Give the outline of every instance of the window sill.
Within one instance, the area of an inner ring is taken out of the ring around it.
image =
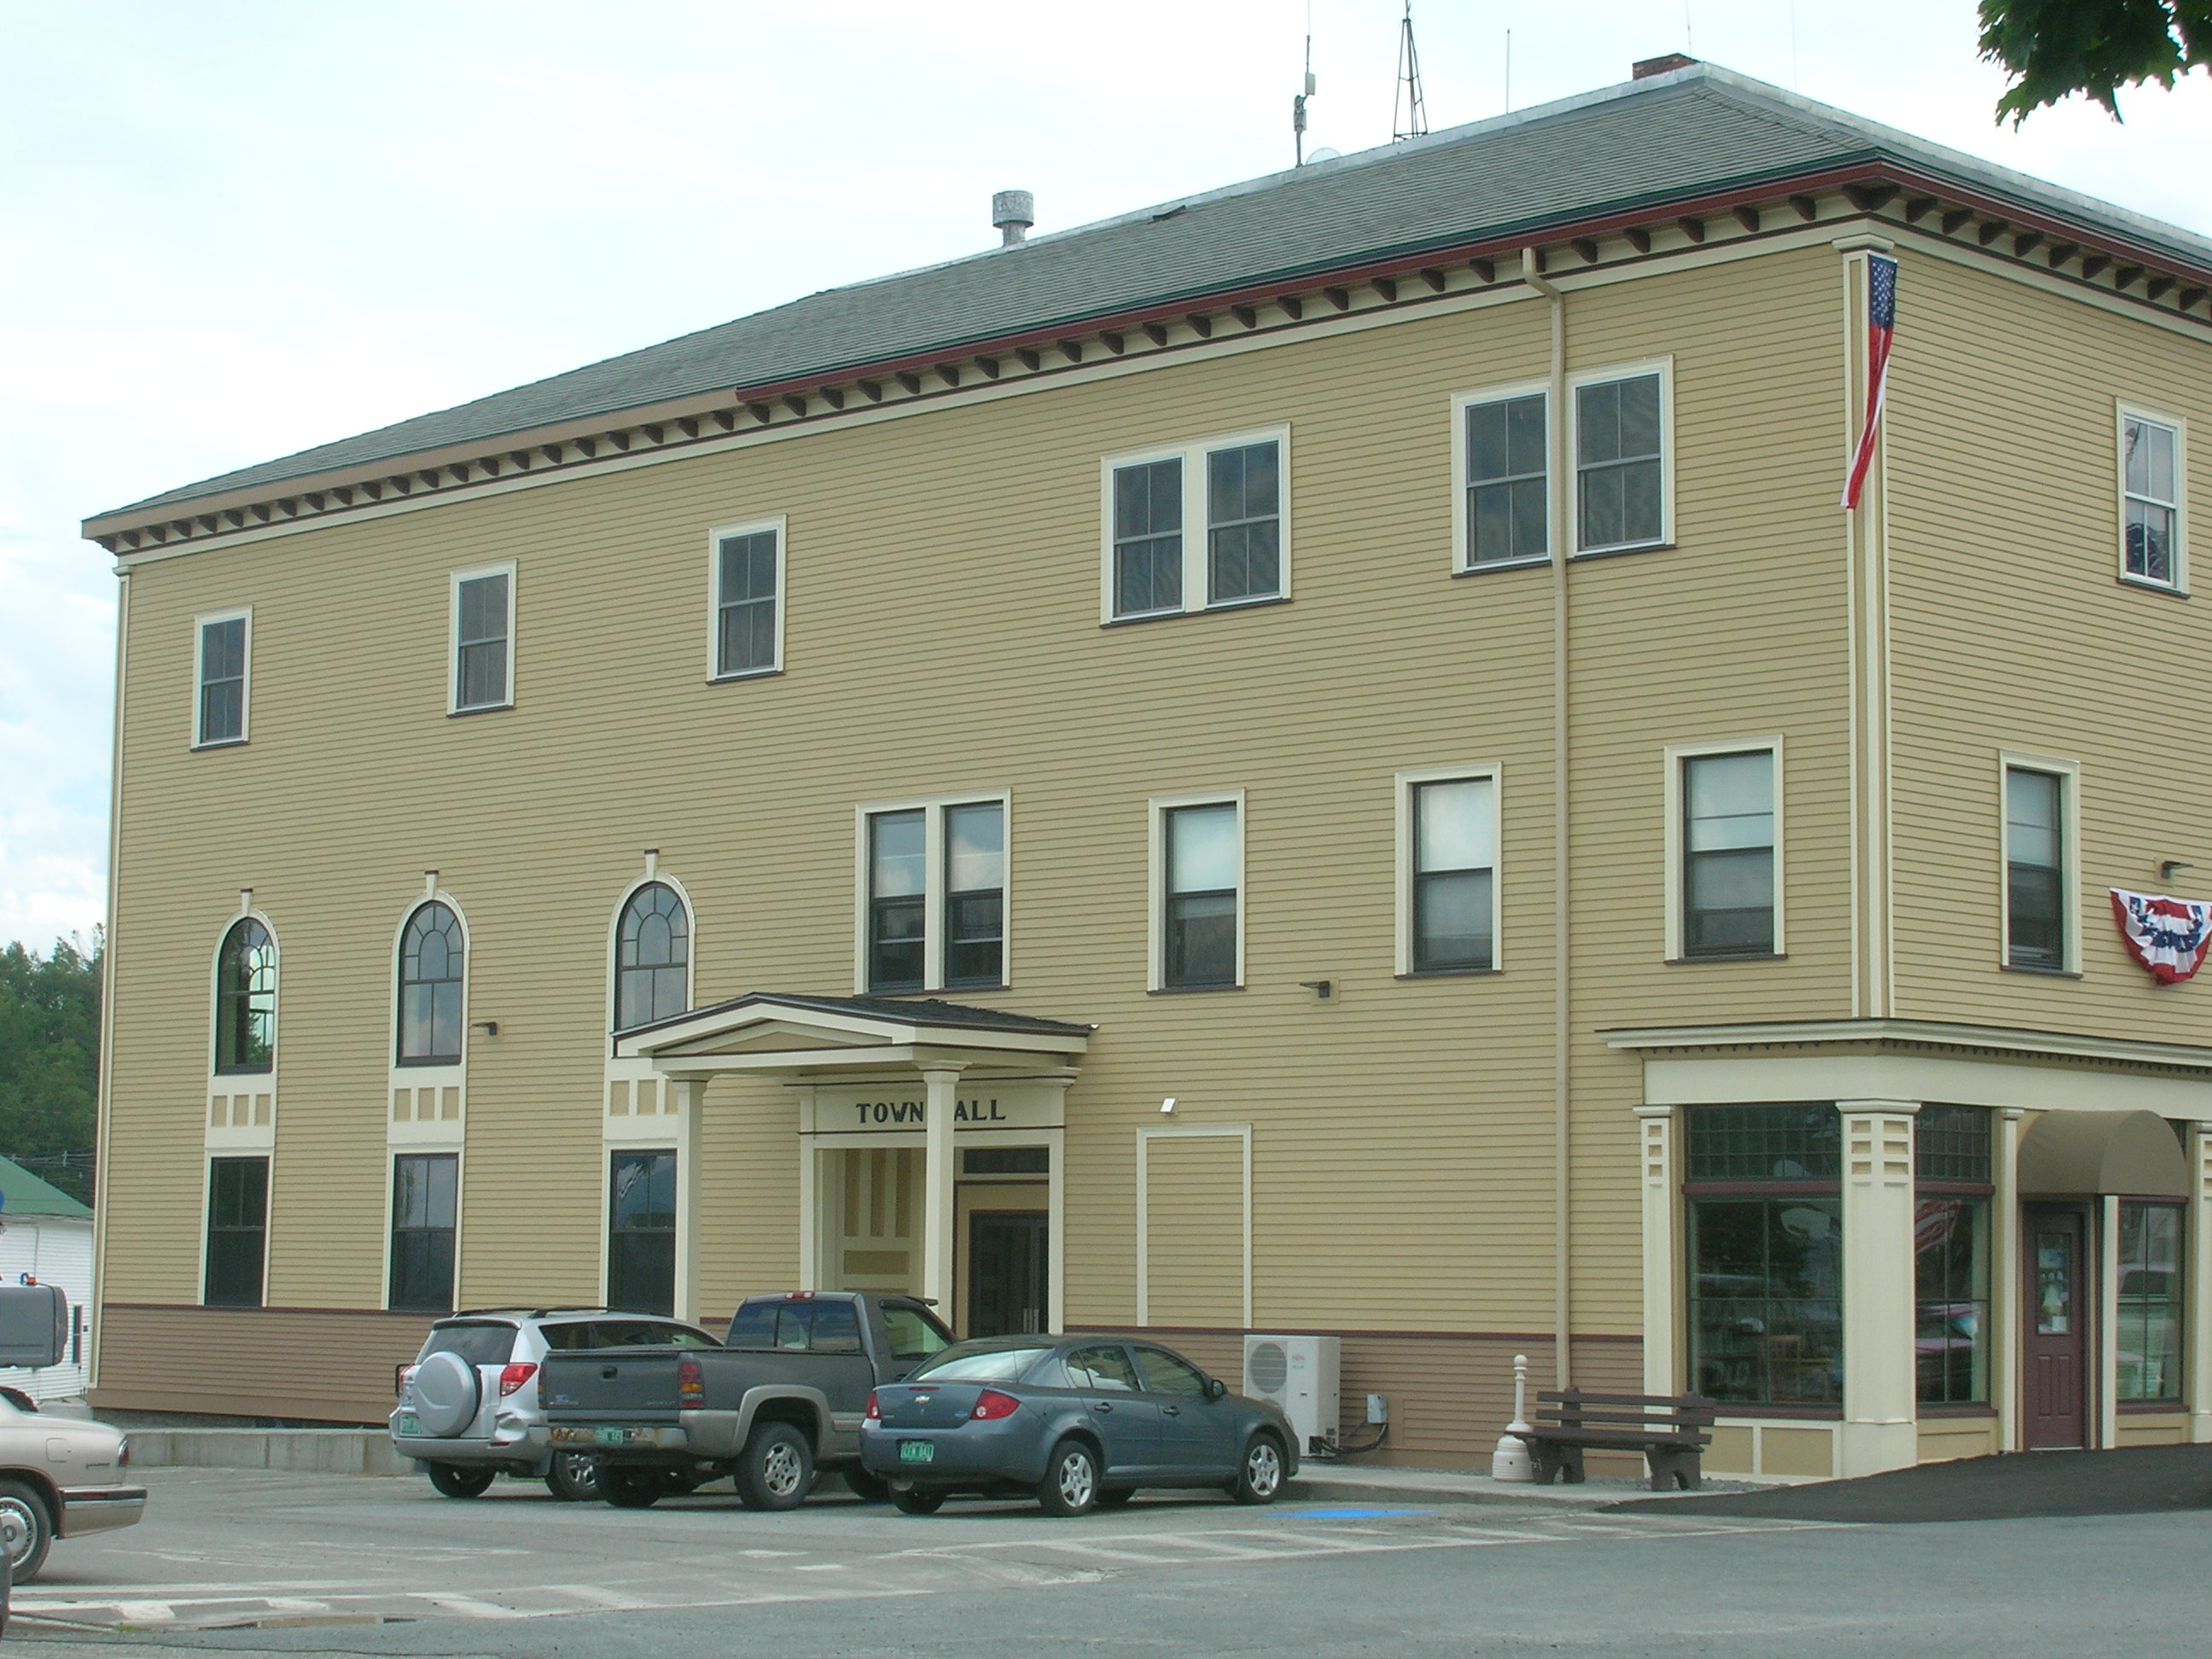
[[[1012,989],[1011,983],[1001,981],[989,984],[943,986],[934,988],[915,988],[890,990],[869,988],[860,991],[857,994],[889,1000],[926,999],[994,994]]]
[[[1546,568],[1553,562],[1548,554],[1458,565],[1451,573],[1455,578],[1483,575],[1498,572]]]
[[[454,719],[509,710],[514,707],[514,701],[510,700],[501,703],[474,706],[449,709],[447,719]]]
[[[465,1062],[461,1055],[449,1057],[404,1057],[397,1059],[393,1063],[396,1068],[459,1070]]]
[[[1916,1416],[1921,1420],[1994,1419],[1999,1415],[1994,1407],[1984,1402],[1937,1403],[1920,1402],[1916,1405]]]
[[[1717,1417],[1723,1419],[1748,1419],[1765,1420],[1814,1421],[1841,1422],[1843,1416],[1841,1407],[1821,1405],[1803,1406],[1778,1403],[1712,1401]]]
[[[1595,560],[1644,553],[1674,550],[1678,544],[1670,539],[1654,542],[1577,550],[1570,556],[1571,561]]]
[[[780,677],[786,672],[781,664],[774,666],[709,676],[706,683],[711,685]]]
[[[1428,980],[1484,977],[1499,975],[1503,970],[1496,967],[1482,968],[1461,968],[1417,969],[1394,975],[1395,979],[1401,982]]]
[[[2086,977],[2081,970],[2040,967],[2033,965],[2000,963],[2000,971],[2054,979],[2080,981]]]
[[[1664,966],[1694,966],[1755,962],[1776,962],[1788,960],[1786,952],[1769,951],[1665,957]]]
[[[1175,610],[1168,610],[1105,618],[1100,624],[1103,629],[1194,617],[1209,616],[1262,609],[1291,603],[1287,593]]]
[[[246,746],[248,739],[242,736],[239,737],[196,742],[191,745],[191,753],[235,748]]]
[[[2122,573],[2116,577],[2116,583],[2120,586],[2162,594],[2167,597],[2185,600],[2191,597],[2188,591],[2175,584],[2159,581],[2154,579]]]
[[[1177,996],[1195,995],[1244,991],[1247,988],[1242,983],[1230,984],[1154,988],[1146,992],[1149,996]]]
[[[273,1075],[274,1067],[272,1062],[263,1066],[218,1066],[212,1068],[211,1076],[216,1079],[242,1077],[265,1077]]]

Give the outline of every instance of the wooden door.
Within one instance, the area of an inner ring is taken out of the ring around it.
[[[975,1212],[970,1215],[966,1335],[975,1338],[1042,1332],[1048,1313],[1048,1212]]]
[[[2086,1364],[2088,1349],[2087,1235],[2083,1211],[2074,1207],[2027,1206],[2022,1212],[2025,1271],[2023,1396],[2027,1447],[2031,1449],[2080,1448],[2087,1445]]]

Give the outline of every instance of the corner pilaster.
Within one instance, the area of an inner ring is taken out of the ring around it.
[[[1682,1255],[1679,1223],[1676,1111],[1673,1107],[1638,1105],[1642,1222],[1643,1285],[1643,1392],[1665,1396],[1679,1392],[1680,1265]]]
[[[1917,1462],[1914,1324],[1914,1119],[1919,1103],[1887,1100],[1839,1100],[1843,1140],[1842,1220],[1844,1261],[1842,1320],[1844,1417],[1838,1437],[1837,1473],[1850,1476],[1911,1466]]]

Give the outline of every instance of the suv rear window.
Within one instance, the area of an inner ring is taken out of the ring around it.
[[[422,1353],[422,1358],[441,1352],[452,1352],[473,1364],[504,1364],[510,1359],[518,1328],[511,1323],[478,1322],[475,1322],[443,1324],[434,1327]]]

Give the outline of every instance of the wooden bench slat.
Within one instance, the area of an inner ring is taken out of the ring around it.
[[[1583,1393],[1573,1391],[1541,1391],[1537,1396],[1540,1402],[1577,1403],[1602,1405],[1634,1405],[1674,1407],[1715,1408],[1717,1402],[1698,1396],[1656,1396]]]
[[[1654,1415],[1622,1412],[1586,1411],[1573,1413],[1562,1410],[1537,1413],[1538,1422],[1635,1424],[1662,1426],[1682,1423],[1710,1424],[1713,1419],[1705,1414],[1687,1413]]]
[[[1672,1434],[1638,1434],[1605,1430],[1540,1430],[1526,1438],[1565,1443],[1611,1446],[1632,1449],[1650,1444],[1702,1447],[1712,1443],[1711,1436],[1692,1432]]]

